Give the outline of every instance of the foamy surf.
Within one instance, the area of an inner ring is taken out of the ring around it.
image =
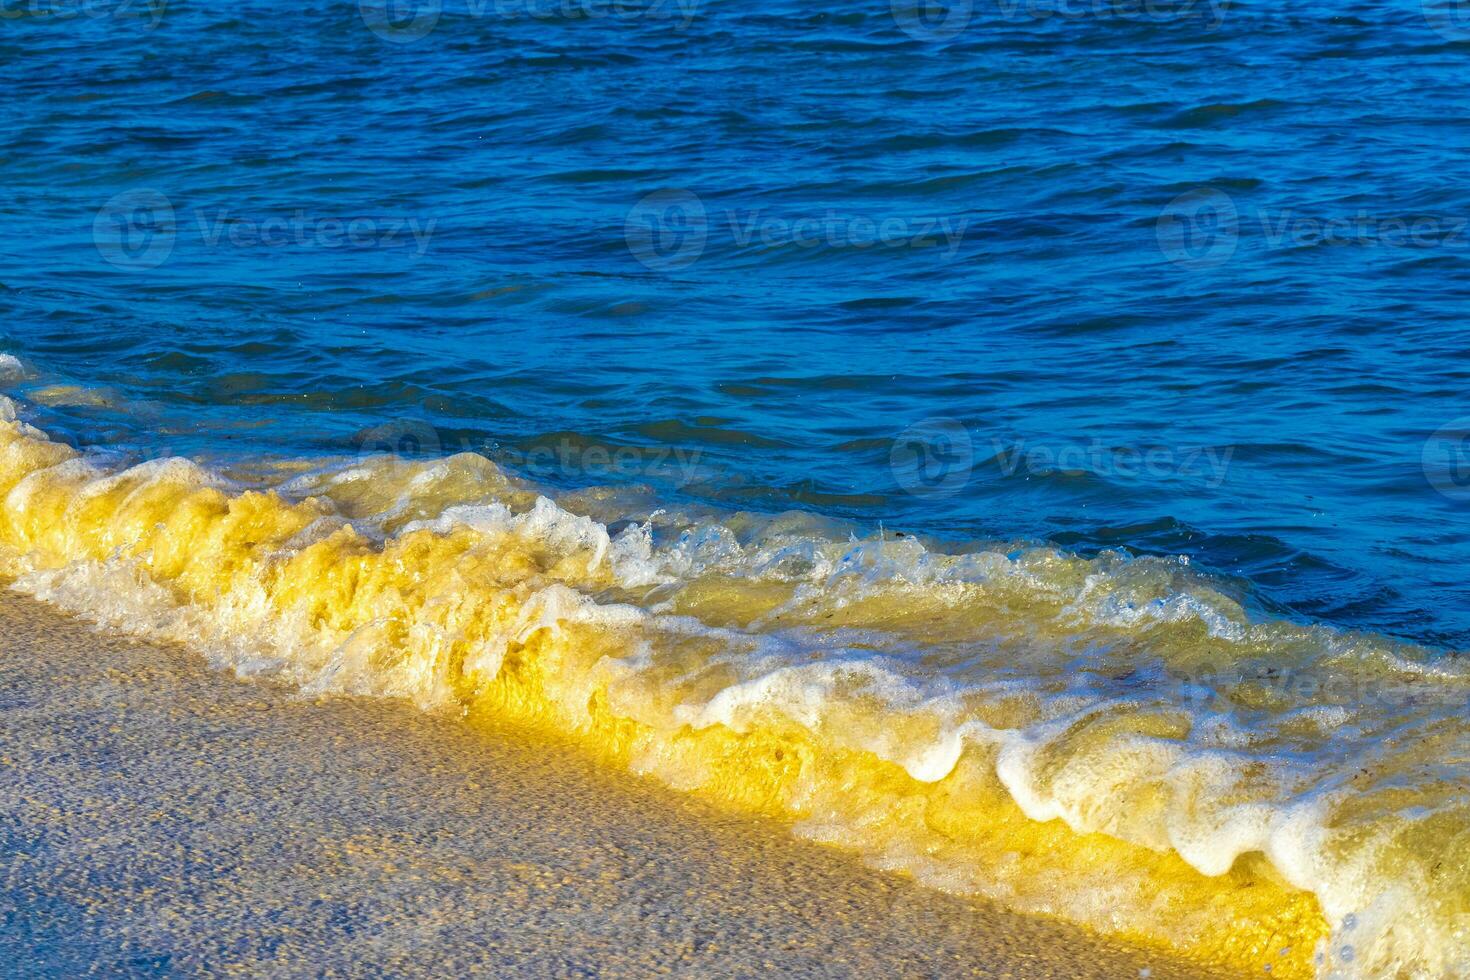
[[[118,630],[185,643],[244,674],[273,673],[309,691],[406,698],[428,710],[502,716],[576,735],[608,760],[687,791],[791,821],[796,830],[948,891],[987,896],[1211,963],[1286,976],[1442,977],[1470,971],[1470,814],[1463,794],[1470,763],[1463,706],[1470,680],[1459,659],[1373,636],[1265,619],[1246,610],[1227,584],[1177,561],[1004,546],[952,554],[909,537],[849,538],[811,516],[621,511],[616,493],[583,492],[552,499],[475,454],[417,463],[388,456],[329,461],[277,481],[232,479],[180,458],[125,468],[52,440],[0,400],[0,553],[17,589]]]

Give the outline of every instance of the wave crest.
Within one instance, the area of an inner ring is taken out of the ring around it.
[[[949,555],[911,538],[846,538],[803,516],[698,518],[671,510],[633,516],[620,530],[540,493],[476,455],[415,462],[388,456],[330,462],[276,485],[245,486],[176,458],[115,471],[18,421],[11,402],[0,403],[0,554],[16,588],[120,630],[187,643],[242,674],[273,673],[308,691],[408,698],[425,709],[499,715],[577,735],[610,761],[731,805],[759,810],[940,888],[990,897],[1236,969],[1434,977],[1455,971],[1467,958],[1462,929],[1470,915],[1470,813],[1459,795],[1470,767],[1470,727],[1459,714],[1470,680],[1460,664],[1387,639],[1250,617],[1226,584],[1179,561],[1106,555],[1088,560],[1053,548],[994,548]]]

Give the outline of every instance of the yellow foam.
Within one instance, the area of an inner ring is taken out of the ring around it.
[[[0,493],[8,493],[0,534],[14,572],[125,563],[194,614],[193,628],[212,632],[180,637],[206,646],[222,637],[264,645],[308,674],[332,666],[338,689],[411,697],[426,706],[505,719],[573,735],[611,764],[648,773],[720,803],[790,821],[804,832],[946,888],[992,895],[1018,908],[1063,915],[1094,929],[1219,966],[1287,977],[1311,976],[1313,953],[1329,929],[1313,896],[1282,883],[1263,860],[1247,857],[1223,876],[1206,877],[1171,852],[1150,850],[1100,833],[1074,834],[1061,821],[1030,821],[997,778],[993,747],[969,744],[951,773],[934,782],[922,782],[835,730],[921,739],[926,718],[884,716],[882,705],[857,697],[813,730],[778,712],[752,708],[737,728],[679,721],[677,707],[730,683],[715,637],[694,633],[681,637],[559,613],[555,602],[618,591],[607,564],[582,548],[520,528],[402,531],[379,544],[351,525],[310,530],[353,508],[319,496],[293,502],[274,492],[229,492],[182,464],[145,469],[110,479],[80,464],[75,453],[16,423],[0,423]],[[791,600],[790,589],[713,578],[679,596],[675,610],[738,624],[754,622]],[[1148,715],[1121,718],[1051,747],[1055,753],[1078,752],[1127,728],[1164,740],[1188,727],[1185,717]],[[846,609],[848,620],[869,624],[894,614],[868,603]],[[1135,787],[1128,805],[1145,818],[1159,802]],[[1024,708],[996,701],[986,708],[997,725]],[[617,666],[639,652],[652,662],[635,673]],[[128,595],[107,593],[107,600],[126,605]]]

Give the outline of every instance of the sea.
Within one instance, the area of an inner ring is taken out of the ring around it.
[[[1470,7],[1461,0],[1295,3],[1212,0],[305,0],[11,0],[0,7],[0,493],[0,568],[10,585],[114,630],[186,643],[220,666],[320,693],[399,698],[430,711],[510,718],[579,737],[611,764],[755,813],[916,879],[1245,973],[1321,977],[1470,977],[1470,353]]]

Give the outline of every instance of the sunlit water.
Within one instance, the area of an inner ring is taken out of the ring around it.
[[[284,670],[305,684],[521,714],[610,740],[617,760],[695,790],[800,819],[807,830],[958,891],[979,892],[1240,965],[1434,975],[1460,969],[1469,904],[1463,651],[1470,640],[1470,420],[1463,321],[1470,308],[1470,186],[1463,79],[1470,25],[1456,5],[962,4],[920,12],[889,4],[421,4],[67,5],[7,6],[0,31],[5,235],[0,247],[0,352],[18,415],[41,430],[13,431],[3,541],[23,587],[115,625],[187,639],[243,670]],[[1206,929],[1223,900],[1239,910],[1235,939]]]

